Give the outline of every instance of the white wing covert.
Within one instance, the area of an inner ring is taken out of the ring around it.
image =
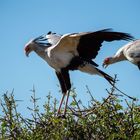
[[[47,34],[46,37],[49,43],[53,45],[57,44],[60,39],[62,35],[57,35],[59,34],[50,33],[52,34]]]

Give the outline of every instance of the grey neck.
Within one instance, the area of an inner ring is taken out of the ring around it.
[[[115,63],[126,60],[127,59],[123,56],[125,55],[120,55],[122,56],[117,57],[119,56],[112,57],[112,59],[111,64]]]
[[[37,43],[34,49],[34,50],[40,57],[45,58],[46,54],[46,53],[48,46],[45,46],[38,44]]]

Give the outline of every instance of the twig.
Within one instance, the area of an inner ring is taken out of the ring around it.
[[[112,96],[112,94],[109,94],[109,95],[99,107],[102,107]],[[96,110],[94,109],[98,109],[96,108],[94,108],[90,113],[89,111],[86,115],[85,113],[85,117],[91,114]]]
[[[110,81],[110,83],[114,89],[115,89],[120,92],[120,93],[133,100],[136,101],[136,98],[134,98],[130,96],[123,92],[115,86],[115,83],[117,82],[115,81],[119,81],[115,79],[117,78],[117,76],[116,74],[114,80],[115,82],[114,83],[111,83]]]

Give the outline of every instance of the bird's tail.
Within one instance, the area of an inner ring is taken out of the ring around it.
[[[112,87],[115,83],[114,77],[113,79],[111,76],[104,72],[96,68],[99,73],[112,85]]]
[[[79,66],[78,69],[83,72],[87,72],[86,73],[98,75],[104,77],[113,87],[115,89],[124,95],[133,100],[137,100],[136,99],[126,94],[116,87],[115,84],[116,80],[109,75],[99,69],[93,65],[89,63],[82,66]]]
[[[115,82],[115,80],[109,75],[102,71],[96,67],[89,63],[87,64],[83,65],[85,66],[80,66],[78,69],[83,72],[87,72],[86,73],[98,75],[105,78],[112,86]]]

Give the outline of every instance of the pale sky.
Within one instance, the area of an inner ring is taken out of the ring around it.
[[[11,0],[13,1],[5,0],[0,0],[0,40],[1,44],[0,51],[0,65],[1,63],[0,72],[0,97],[7,91],[11,92],[14,89],[15,98],[19,100],[23,100],[19,105],[19,109],[24,115],[26,111],[26,107],[30,105],[29,100],[31,93],[30,91],[34,84],[36,91],[36,96],[40,98],[39,105],[42,106],[45,101],[48,91],[52,93],[53,98],[60,99],[61,95],[58,91],[58,82],[53,69],[49,67],[47,63],[40,58],[33,52],[28,59],[24,53],[24,45],[31,39],[51,31],[61,34],[77,32],[100,30],[106,28],[113,28],[114,31],[118,31],[130,33],[132,35],[136,38],[140,38],[140,16],[139,18],[140,10],[140,0],[116,0],[118,1],[108,0],[105,1],[101,0],[69,0],[71,1],[61,0],[57,1],[51,0]],[[103,43],[103,46],[95,60],[96,63],[100,65],[99,68],[113,77],[116,73],[119,80],[117,84],[117,87],[129,95],[140,98],[140,72],[136,66],[128,62],[123,62],[112,65],[105,69],[102,68],[102,63],[105,57],[113,55],[121,46],[126,44],[128,41],[116,41],[109,43]],[[107,96],[106,89],[111,87],[105,79],[98,76],[93,76],[76,71],[73,72],[70,72],[71,76],[71,81],[76,89],[78,95],[78,99],[82,100],[85,105],[87,105],[89,98],[86,93],[86,85],[88,85],[94,97],[99,100]]]

